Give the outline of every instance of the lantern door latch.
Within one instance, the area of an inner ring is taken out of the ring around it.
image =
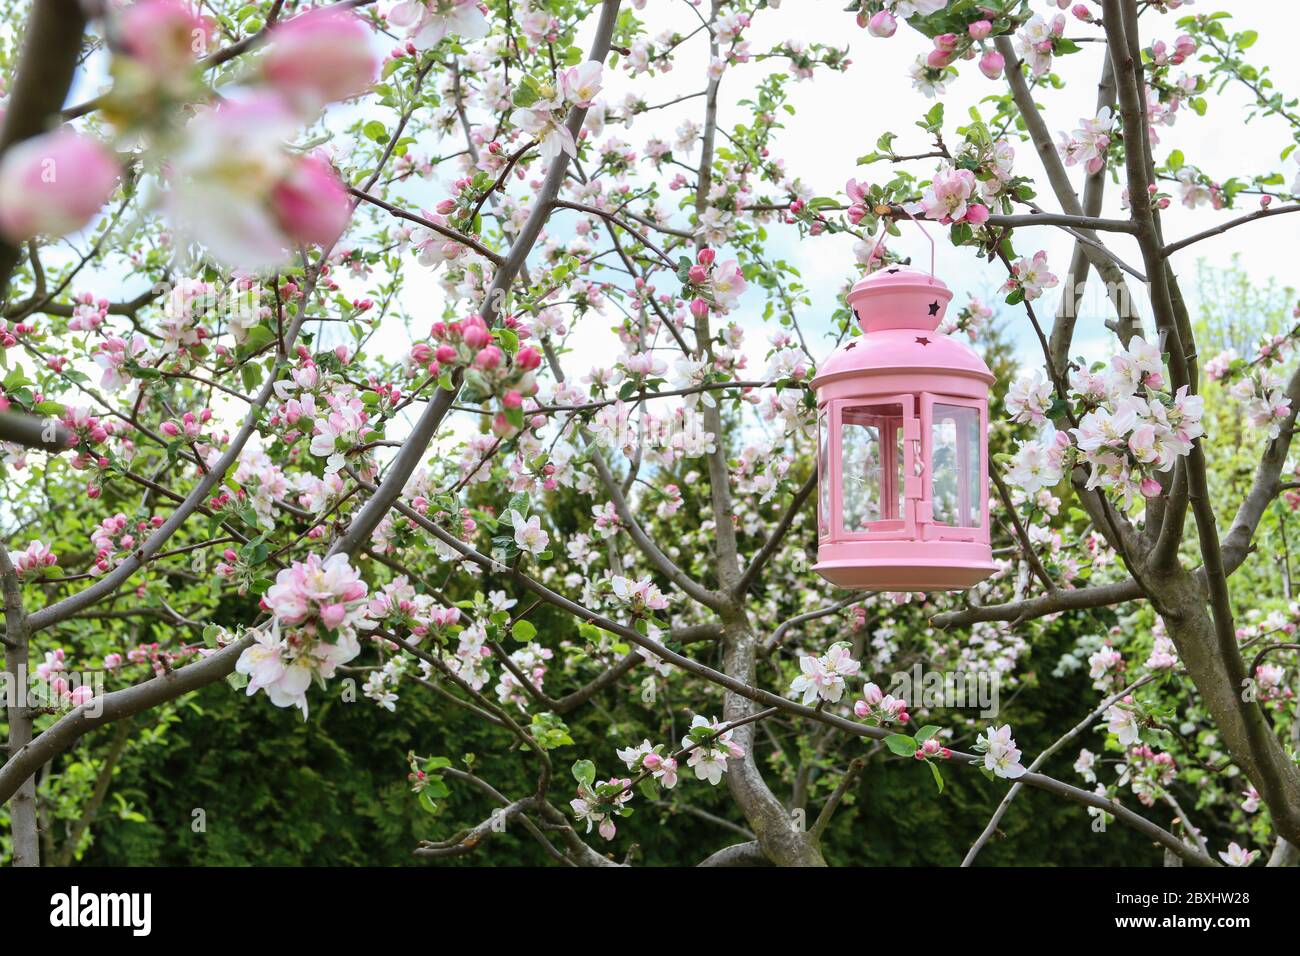
[[[922,477],[925,465],[921,450],[921,429],[920,422],[915,416],[904,417],[903,437],[909,452],[906,457],[906,466],[904,476],[904,497],[910,499],[920,499],[922,495]]]

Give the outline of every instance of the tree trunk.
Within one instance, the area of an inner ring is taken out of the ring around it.
[[[754,756],[755,722],[734,729],[731,737],[746,753],[741,760],[729,760],[726,777],[729,789],[745,816],[764,855],[775,864],[783,866],[826,866],[821,852],[804,828],[798,827],[763,779]],[[756,635],[741,611],[738,616],[729,619],[724,625],[724,670],[729,675],[753,685],[755,678]],[[731,722],[748,716],[756,710],[756,703],[728,691],[724,703],[724,721]]]
[[[6,670],[11,679],[11,695],[7,715],[9,727],[8,752],[11,758],[32,740],[32,723],[25,691],[29,678],[28,642],[21,620],[21,613],[9,612],[6,636],[12,641],[5,649]],[[13,866],[39,866],[39,837],[37,819],[35,774],[29,774],[14,794],[9,806],[13,846]]]
[[[1180,617],[1164,621],[1182,662],[1201,696],[1232,759],[1260,793],[1268,807],[1278,833],[1293,843],[1300,842],[1300,777],[1254,699],[1245,664],[1238,653],[1226,660],[1216,639],[1205,590],[1194,576],[1180,569],[1153,577],[1149,585]]]

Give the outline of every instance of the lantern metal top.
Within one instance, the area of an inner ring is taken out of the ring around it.
[[[949,375],[978,379],[987,386],[995,379],[980,355],[966,343],[936,331],[954,294],[941,280],[925,273],[900,267],[889,267],[862,278],[854,286],[846,298],[865,334],[853,338],[839,347],[818,369],[812,384],[816,389],[843,377],[880,374],[921,376],[918,385],[923,388],[928,376]]]

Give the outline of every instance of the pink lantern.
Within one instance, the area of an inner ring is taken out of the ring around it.
[[[813,381],[819,408],[818,574],[843,588],[894,591],[956,590],[972,586],[995,571],[990,544],[988,505],[988,391],[995,378],[979,355],[967,345],[937,331],[953,294],[941,280],[914,270],[890,266],[858,281],[847,296],[864,334],[845,343],[822,365]]]

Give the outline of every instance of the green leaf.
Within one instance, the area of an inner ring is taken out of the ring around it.
[[[938,733],[941,727],[936,725],[925,725],[917,733],[915,738],[918,743],[922,743],[926,740]]]
[[[532,640],[537,634],[536,626],[527,620],[521,619],[514,622],[511,629],[512,636],[517,640],[525,643]]]
[[[572,765],[572,773],[575,779],[581,784],[590,788],[594,786],[595,778],[595,768],[593,763],[589,760],[579,760]]]
[[[939,793],[942,793],[944,788],[944,784],[942,776],[936,764],[932,761],[927,761],[927,765],[928,765],[934,778]]]
[[[898,734],[892,734],[885,738],[884,742],[891,752],[899,756],[912,756],[918,748],[918,744],[911,736]]]
[[[427,787],[419,793],[419,805],[429,813],[437,813],[437,805]]]

